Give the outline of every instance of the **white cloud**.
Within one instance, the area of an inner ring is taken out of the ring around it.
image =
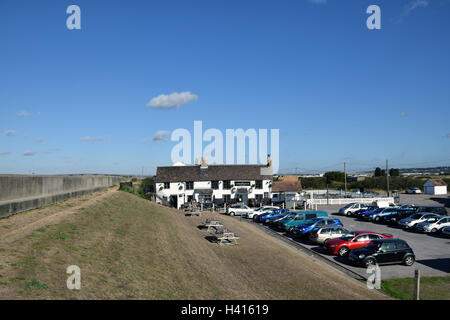
[[[157,131],[157,132],[153,138],[154,143],[155,142],[160,141],[168,141],[169,139],[170,131],[166,131],[160,130],[161,131]]]
[[[0,152],[0,156],[9,155],[10,153],[11,152],[4,151],[2,152]]]
[[[7,130],[3,133],[7,136],[14,136],[16,133],[16,131],[14,130]]]
[[[33,150],[27,150],[29,151],[25,151],[23,155],[26,156],[34,156],[37,152]]]
[[[103,136],[93,137],[87,136],[88,137],[84,137],[80,139],[81,141],[86,142],[93,142],[91,143],[100,142],[102,141],[106,138]]]
[[[198,96],[188,91],[180,93],[175,92],[168,95],[163,94],[151,99],[147,106],[151,108],[155,108],[166,109],[177,107],[183,104],[186,104],[197,100]]]
[[[43,143],[47,141],[43,138],[38,138],[36,141],[36,142],[41,143]]]
[[[18,114],[18,116],[23,117],[29,116],[31,114],[29,112],[25,111],[20,111]]]

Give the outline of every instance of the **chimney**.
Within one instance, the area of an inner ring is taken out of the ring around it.
[[[201,164],[200,168],[204,169],[208,168],[208,165],[205,157],[202,157],[201,160]]]
[[[272,167],[272,161],[270,155],[271,154],[268,154],[267,159],[267,167]]]
[[[198,159],[196,157],[195,161],[195,165],[198,165]]]

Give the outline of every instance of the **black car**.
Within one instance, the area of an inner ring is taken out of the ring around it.
[[[418,211],[414,208],[410,208],[406,209],[399,209],[398,211],[394,212],[391,214],[381,217],[380,221],[381,223],[385,223],[391,225],[397,225],[398,221],[402,219],[407,218],[417,212]]]
[[[415,263],[415,255],[413,251],[405,241],[400,239],[381,239],[371,241],[366,247],[352,250],[349,255],[350,262],[356,265],[361,265],[366,267],[377,264],[379,265],[386,264],[397,264],[401,263],[410,266]]]
[[[362,209],[352,212],[351,215],[353,217],[357,217],[361,216],[364,211],[369,211],[370,209],[370,211],[378,209],[378,206],[374,205],[370,205]]]
[[[437,206],[421,206],[416,208],[416,212],[421,212],[432,213],[443,216],[447,216],[448,215],[447,211],[445,207]]]

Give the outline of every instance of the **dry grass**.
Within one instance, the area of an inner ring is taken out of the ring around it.
[[[201,217],[186,217],[175,210],[158,206],[128,193],[110,191],[84,201],[73,201],[70,207],[59,205],[29,212],[0,221],[0,298],[7,299],[378,299],[382,296],[329,267],[317,262],[253,227],[226,216],[218,216],[228,227],[241,235],[240,244],[236,246],[220,246],[207,240],[208,233],[196,227],[211,214]],[[66,286],[66,268],[70,265],[78,265],[81,269],[81,290],[68,290]],[[39,214],[40,224],[35,223],[35,214]],[[58,219],[54,220],[45,218],[57,214]],[[20,235],[13,230],[23,230]],[[30,226],[24,229],[27,220]]]

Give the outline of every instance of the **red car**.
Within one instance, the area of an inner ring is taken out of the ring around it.
[[[352,233],[343,237],[335,239],[331,239],[325,242],[324,249],[329,253],[334,255],[345,256],[352,250],[359,248],[365,247],[369,242],[373,240],[389,238],[393,238],[393,235],[389,234],[384,234],[368,231],[352,231]]]

